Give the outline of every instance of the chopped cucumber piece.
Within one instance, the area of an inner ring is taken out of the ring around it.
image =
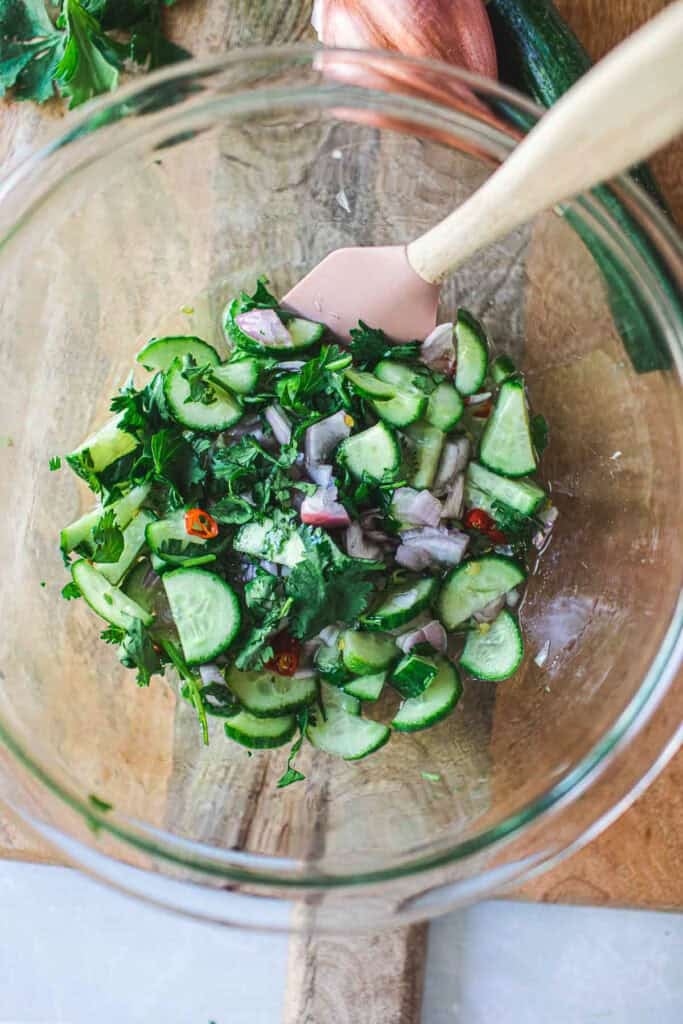
[[[195,430],[217,432],[227,429],[242,417],[243,409],[239,401],[221,389],[214,390],[215,400],[209,404],[190,400],[190,384],[183,375],[183,366],[179,360],[175,360],[164,376],[164,393],[170,414],[183,426]]]
[[[363,627],[371,631],[387,631],[399,627],[408,623],[428,607],[436,594],[437,581],[429,576],[406,584],[398,585],[389,589],[382,595],[379,605],[371,612],[365,615],[361,620]]]
[[[479,507],[490,512],[494,501],[498,501],[523,515],[532,516],[547,499],[546,493],[532,481],[512,480],[492,472],[477,462],[471,462],[467,468],[465,498],[468,507]],[[488,497],[487,505],[476,505],[476,499],[481,491]]]
[[[402,428],[414,423],[422,417],[427,409],[428,399],[425,393],[412,389],[403,391],[390,400],[386,401],[373,401],[372,406],[379,417],[391,426]]]
[[[486,425],[480,444],[480,461],[490,470],[512,477],[520,477],[536,471],[536,458],[532,441],[524,384],[516,380],[508,380],[502,384],[495,405]]]
[[[510,358],[506,355],[499,355],[494,361],[491,367],[491,375],[495,384],[499,385],[517,372],[514,364]]]
[[[437,602],[437,610],[442,623],[447,630],[454,629],[488,604],[521,583],[525,578],[525,572],[514,559],[496,555],[488,555],[478,559],[465,562],[453,569],[446,578]]]
[[[349,437],[337,448],[337,459],[345,464],[351,473],[359,478],[365,474],[378,481],[395,474],[399,469],[401,461],[400,449],[394,433],[383,423],[379,422],[372,427]]]
[[[393,638],[373,633],[366,633],[348,629],[341,634],[340,645],[344,664],[350,672],[359,675],[370,674],[388,668],[398,655],[399,651]]]
[[[192,565],[208,564],[216,560],[216,551],[223,547],[225,538],[206,539],[188,534],[185,522],[186,509],[182,508],[172,513],[168,518],[152,522],[146,529],[146,541],[152,553],[162,559],[168,564],[188,568]]]
[[[488,363],[488,349],[486,335],[483,327],[477,319],[464,309],[458,309],[455,331],[457,363],[454,383],[460,394],[468,396],[474,394],[480,390],[486,376]]]
[[[509,678],[518,668],[522,660],[524,651],[522,635],[516,620],[507,609],[503,609],[491,625],[484,623],[469,632],[460,661],[463,668],[478,678],[491,681],[499,681]]]
[[[66,461],[75,473],[87,481],[90,475],[99,473],[115,461],[134,450],[139,443],[136,437],[118,428],[124,413],[107,422],[107,423],[66,456]]]
[[[431,378],[427,369],[419,370],[415,369],[403,363],[388,358],[380,361],[375,368],[374,373],[379,379],[395,386],[396,390],[416,389],[423,385],[429,390],[431,383]]]
[[[296,532],[292,532],[290,536],[282,540],[274,530],[274,524],[272,519],[266,518],[260,523],[254,522],[245,524],[238,532],[233,542],[233,546],[235,550],[259,559],[263,559],[292,568],[305,557],[305,546],[300,536]]]
[[[330,712],[341,711],[354,716],[359,716],[361,712],[360,700],[351,695],[347,694],[345,690],[329,683],[322,682],[320,692],[320,698],[326,714]]]
[[[386,671],[368,675],[360,676],[344,686],[344,692],[362,701],[376,701],[380,695],[387,677]]]
[[[426,412],[426,419],[429,424],[445,432],[451,430],[464,414],[464,403],[460,395],[450,383],[444,381],[436,387],[429,397],[429,401]]]
[[[317,672],[323,678],[336,686],[343,686],[350,681],[350,675],[343,662],[341,651],[336,644],[332,645],[323,644],[316,652],[314,660]]]
[[[97,563],[98,571],[113,585],[118,585],[137,557],[145,544],[145,532],[148,525],[154,521],[154,515],[144,510],[137,513],[123,530],[124,547],[119,559],[112,563]]]
[[[68,553],[82,544],[86,545],[91,552],[93,549],[92,532],[107,509],[113,509],[116,524],[121,530],[127,525],[138,510],[150,491],[150,485],[146,484],[132,488],[130,492],[122,498],[108,506],[106,510],[100,506],[88,512],[62,530],[60,534],[60,545],[64,553]]]
[[[230,586],[218,576],[200,568],[180,568],[164,574],[163,583],[180,639],[185,659],[189,665],[203,664],[210,661],[229,647],[240,627],[241,615],[238,598]]]
[[[406,431],[412,464],[412,471],[408,482],[417,489],[429,489],[433,484],[437,471],[445,438],[445,434],[438,428],[429,424],[417,423],[410,426]]]
[[[243,746],[254,749],[265,749],[279,747],[289,742],[297,731],[297,721],[295,716],[291,715],[269,718],[259,718],[246,711],[242,711],[225,719],[224,728],[227,736]]]
[[[265,671],[257,672],[242,672],[231,666],[227,674],[227,684],[243,706],[253,715],[260,717],[268,717],[292,714],[313,702],[317,695],[317,684],[315,675],[304,677],[288,677]]]
[[[249,357],[227,362],[215,367],[211,374],[211,379],[218,387],[240,395],[253,393],[257,389],[262,363],[257,358]]]
[[[394,398],[397,393],[396,387],[384,382],[373,374],[365,371],[348,369],[343,372],[345,377],[353,387],[355,391],[363,397],[368,399],[387,400]]]
[[[255,353],[276,355],[284,353],[290,354],[310,347],[322,338],[325,329],[325,325],[276,311],[276,314],[288,330],[291,341],[285,344],[274,343],[256,339],[245,333],[238,325],[235,318],[239,314],[240,300],[233,300],[226,309],[224,323],[225,334],[229,342],[241,349]]]
[[[363,719],[358,715],[350,713],[336,703],[339,698],[329,692],[335,688],[324,686],[322,695],[325,712],[325,719],[321,713],[316,714],[315,721],[309,724],[306,731],[307,737],[314,747],[334,756],[340,757],[346,760],[357,760],[366,756],[381,747],[389,739],[390,731],[387,727],[380,723]],[[348,700],[354,699],[343,695]]]
[[[437,667],[433,660],[411,652],[404,656],[392,672],[391,682],[395,689],[405,698],[417,697],[427,689],[437,674]]]
[[[83,597],[89,606],[108,623],[128,630],[132,619],[140,619],[144,625],[149,625],[154,617],[149,612],[110,584],[101,573],[86,560],[79,560],[71,565],[72,579],[79,588]]]
[[[455,667],[444,658],[436,658],[437,675],[426,690],[418,696],[404,701],[391,724],[396,731],[411,732],[428,728],[445,718],[455,707],[463,691],[461,680]]]
[[[197,366],[214,365],[219,364],[219,356],[215,349],[208,343],[196,337],[190,336],[174,336],[153,339],[145,345],[136,357],[136,361],[150,371],[166,371],[176,359],[182,360],[185,356],[191,356],[195,361]]]

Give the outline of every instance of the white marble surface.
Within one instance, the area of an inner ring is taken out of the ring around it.
[[[287,938],[233,931],[186,920],[143,905],[110,891],[67,869],[0,862],[0,1024],[210,1024],[275,1024],[280,1018],[286,967]],[[683,915],[554,907],[497,902],[484,904],[436,921],[431,929],[422,1024],[681,1024],[683,1020]]]

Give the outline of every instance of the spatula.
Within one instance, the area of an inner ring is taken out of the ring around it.
[[[540,212],[607,179],[645,157],[683,130],[683,0],[678,0],[614,50],[574,86],[544,117],[485,184],[446,218],[408,245],[343,248],[330,254],[285,296],[282,305],[303,317],[324,322],[337,337],[346,338],[359,319],[382,328],[396,342],[425,337],[435,326],[440,283],[477,251],[505,235]]]

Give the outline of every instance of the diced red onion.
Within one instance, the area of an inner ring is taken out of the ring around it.
[[[445,441],[439,464],[432,489],[433,493],[440,497],[448,491],[452,482],[458,474],[464,472],[470,459],[471,445],[469,439],[463,436]]]
[[[332,465],[326,464],[309,464],[307,467],[307,472],[310,479],[321,487],[328,487],[332,482],[333,469]]]
[[[292,360],[290,361],[284,361],[277,364],[277,369],[289,372],[298,372],[305,366],[305,362],[302,360]]]
[[[467,406],[475,406],[483,403],[489,400],[492,396],[492,392],[481,392],[467,397],[466,402]]]
[[[264,415],[272,430],[275,438],[280,445],[287,445],[291,442],[292,430],[290,420],[279,405],[276,403],[266,408]]]
[[[304,446],[306,465],[310,475],[311,467],[328,462],[330,457],[338,445],[350,435],[351,427],[347,421],[347,417],[343,410],[339,410],[338,412],[315,423],[308,427],[305,433]]]
[[[352,522],[345,531],[344,539],[346,551],[349,556],[353,558],[375,560],[381,556],[382,550],[379,544],[369,539],[364,533],[360,523],[356,522]]]
[[[396,644],[405,655],[415,646],[425,641],[424,631],[421,629],[414,629],[399,635],[396,638]]]
[[[503,595],[488,603],[488,604],[478,611],[473,613],[474,620],[480,623],[489,623],[494,621],[498,616],[502,610],[505,604],[505,596]]]
[[[340,626],[328,625],[319,632],[318,636],[322,643],[328,646],[334,646],[338,640],[341,630]]]
[[[455,477],[450,486],[450,490],[443,504],[442,517],[446,519],[460,519],[462,515],[464,500],[465,474],[461,473]]]
[[[426,528],[420,531],[408,531],[402,534],[402,542],[394,555],[398,564],[415,571],[444,566],[453,566],[459,564],[463,557],[470,538],[464,533],[439,529]]]
[[[273,562],[266,560],[260,560],[259,564],[260,568],[269,573],[273,575],[277,576],[279,568],[277,564]]]
[[[431,620],[423,629],[425,640],[440,653],[445,654],[446,652],[448,640],[447,634],[442,624],[437,620]]]
[[[420,358],[430,369],[451,375],[455,369],[456,355],[454,340],[454,323],[445,323],[436,326],[432,332],[425,338],[421,346]]]
[[[225,679],[218,666],[214,663],[207,663],[199,666],[199,671],[202,682],[204,686],[215,683],[225,684]]]
[[[284,346],[288,347],[293,345],[292,337],[273,309],[255,309],[239,314],[235,318],[235,322],[241,331],[249,337],[258,342],[267,345]]]
[[[350,525],[351,520],[344,506],[336,500],[338,492],[335,485],[330,485],[326,487],[319,487],[313,495],[306,496],[301,506],[300,513],[300,518],[303,523],[328,528],[337,528]]]
[[[401,487],[394,492],[392,500],[392,514],[402,523],[437,527],[441,515],[441,503],[427,490],[418,490],[408,487]]]
[[[533,543],[539,552],[543,550],[549,538],[555,523],[559,515],[558,509],[554,505],[549,505],[537,514],[537,518],[544,524],[542,529],[540,529],[533,535]]]

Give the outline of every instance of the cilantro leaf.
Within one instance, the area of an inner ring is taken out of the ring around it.
[[[117,645],[123,642],[126,636],[126,630],[121,627],[113,625],[108,625],[100,634],[100,638],[104,643]]]
[[[277,783],[277,788],[283,788],[296,782],[305,780],[305,775],[296,769],[293,764],[296,757],[302,746],[309,719],[309,708],[304,708],[297,716],[299,731],[299,736],[292,746],[288,757],[286,770]]]
[[[415,359],[419,354],[420,345],[418,341],[402,344],[392,344],[382,329],[374,328],[359,320],[358,326],[350,331],[352,340],[350,350],[354,360],[361,368],[373,368],[381,359]]]
[[[191,356],[186,356],[180,375],[189,383],[189,394],[184,403],[197,402],[207,405],[213,404],[218,400],[215,391],[210,382],[211,366],[207,365],[198,366],[195,359]]]
[[[348,352],[344,352],[336,345],[324,345],[316,357],[310,358],[298,372],[289,374],[278,381],[276,387],[278,402],[284,410],[300,416],[308,417],[312,410],[330,415],[342,408],[350,406],[350,402],[343,389],[343,378],[340,373],[353,360]]]
[[[102,93],[114,90],[118,84],[118,64],[113,47],[102,31],[98,20],[76,0],[63,0],[63,14],[67,31],[67,42],[60,61],[54,72],[62,92],[70,98],[70,109]]]
[[[253,508],[246,500],[236,495],[232,496],[227,496],[210,506],[208,511],[217,522],[222,525],[241,525],[250,521],[254,516]]]
[[[368,606],[374,587],[367,575],[375,569],[384,568],[383,564],[353,559],[343,554],[325,533],[319,530],[301,530],[306,548],[306,557],[294,566],[285,583],[285,589],[292,602],[289,612],[289,631],[299,639],[307,639],[315,635],[327,624],[338,621],[349,624],[358,618]]]
[[[61,459],[59,455],[50,458],[49,463],[49,471],[55,471],[61,469]]]
[[[123,533],[116,521],[114,509],[109,508],[103,514],[92,531],[93,542],[95,547],[92,556],[93,561],[99,563],[116,563],[123,553],[124,541]]]
[[[118,655],[121,662],[124,666],[137,669],[137,684],[142,687],[149,685],[152,674],[163,673],[163,666],[157,649],[148,631],[139,618],[132,618],[130,624],[120,645]]]
[[[10,88],[14,88],[15,99],[32,99],[40,103],[44,102],[54,95],[53,80],[55,69],[62,57],[65,43],[64,34],[54,27],[46,11],[44,0],[0,0],[0,97]]]
[[[264,309],[277,309],[279,304],[277,300],[269,291],[267,287],[268,283],[268,279],[264,274],[257,279],[257,286],[252,296],[242,290],[237,300],[234,312],[235,315],[257,308]]]
[[[81,597],[81,591],[75,581],[70,581],[61,589],[61,596],[66,600],[73,600]]]

